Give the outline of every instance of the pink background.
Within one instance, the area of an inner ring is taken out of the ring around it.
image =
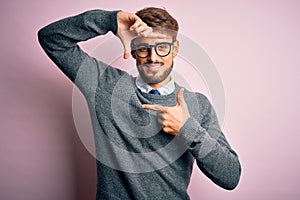
[[[49,200],[94,199],[96,182],[95,175],[95,161],[82,144],[76,131],[72,117],[72,85],[46,56],[38,44],[36,34],[38,29],[52,21],[90,9],[98,8],[109,9],[120,9],[133,12],[146,6],[164,6],[179,20],[181,33],[191,38],[205,50],[214,63],[222,79],[226,97],[226,107],[225,120],[222,127],[229,141],[239,155],[243,169],[240,184],[234,191],[226,191],[217,187],[206,178],[195,168],[189,191],[192,199],[213,200],[217,199],[228,200],[250,200],[281,199],[296,200],[300,198],[299,180],[300,160],[300,128],[299,124],[300,98],[298,83],[300,72],[300,16],[299,12],[300,2],[295,0],[283,1],[220,1],[173,1],[111,0],[107,1],[93,0],[78,1],[74,0],[31,0],[26,1],[6,0],[0,2],[1,37],[0,100],[1,109],[0,120],[0,200]],[[89,52],[96,47],[101,38],[82,45],[84,49]]]

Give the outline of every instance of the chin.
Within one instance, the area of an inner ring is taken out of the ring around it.
[[[172,70],[172,68],[170,68],[163,71],[164,72],[159,72],[155,74],[147,75],[147,73],[146,73],[140,69],[138,69],[140,75],[143,80],[148,84],[158,84],[162,82],[169,77],[170,74]]]
[[[149,78],[144,78],[142,77],[147,84],[157,84],[163,81],[164,80],[159,79]]]

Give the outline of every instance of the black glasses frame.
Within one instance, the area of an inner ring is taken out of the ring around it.
[[[169,55],[172,50],[174,43],[175,42],[161,42],[159,43],[158,43],[154,45],[150,45],[146,43],[136,44],[138,45],[133,44],[133,50],[134,50],[137,57],[141,58],[145,58],[149,56],[151,52],[151,50],[153,47],[157,55],[159,55],[161,57],[165,57]],[[167,54],[162,54],[164,55],[159,54],[157,49],[158,45],[162,45],[160,44],[166,44],[170,46],[170,48]],[[148,52],[146,56],[140,56],[137,52],[136,50],[141,46],[143,46],[147,48],[147,52]]]

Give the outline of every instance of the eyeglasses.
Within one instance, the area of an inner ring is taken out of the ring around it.
[[[142,43],[138,44],[137,45],[133,44],[133,50],[135,50],[136,55],[140,58],[145,58],[149,56],[151,51],[151,48],[154,48],[157,55],[164,57],[170,54],[170,53],[172,49],[172,45],[173,47],[174,43],[165,42],[161,42],[154,45],[150,45],[146,43]]]

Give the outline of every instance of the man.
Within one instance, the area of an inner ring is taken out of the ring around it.
[[[66,18],[51,24],[40,30],[38,34],[40,43],[47,54],[65,74],[77,85],[84,95],[88,103],[94,132],[97,158],[98,183],[97,188],[97,199],[165,199],[176,200],[189,199],[187,188],[190,180],[194,159],[202,172],[215,183],[225,189],[232,190],[238,185],[241,169],[237,155],[228,143],[219,126],[215,112],[207,98],[203,94],[191,92],[180,87],[172,78],[173,59],[178,54],[179,44],[177,38],[178,22],[164,9],[150,7],[142,9],[135,14],[119,11],[92,10],[73,17]],[[81,50],[77,43],[104,34],[110,31],[119,37],[124,47],[124,59],[131,56],[135,59],[139,77],[134,77],[121,70],[112,67],[90,56]]]

